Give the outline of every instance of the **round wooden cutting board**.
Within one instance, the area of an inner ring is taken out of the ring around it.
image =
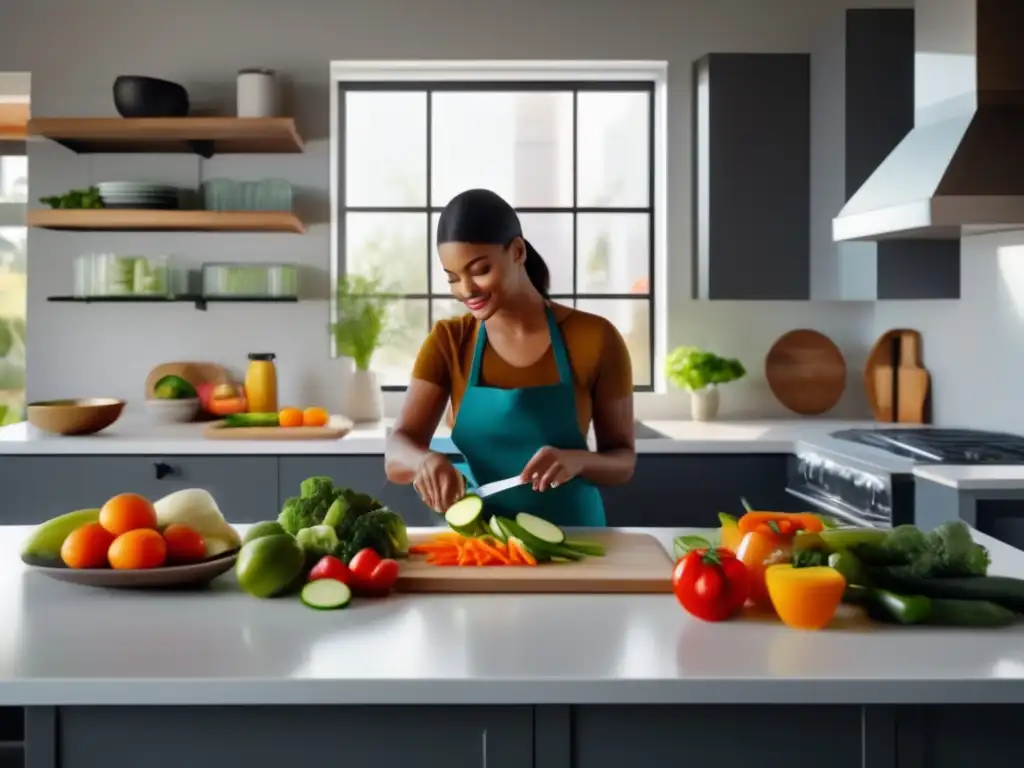
[[[793,412],[803,415],[819,415],[832,409],[839,401],[846,387],[847,370],[844,358],[840,350],[827,336],[811,329],[797,329],[784,334],[773,345],[765,358],[765,375],[772,393],[785,406]]]

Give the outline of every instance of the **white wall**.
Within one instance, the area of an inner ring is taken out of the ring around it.
[[[329,0],[183,0],[146,4],[134,0],[0,0],[0,71],[31,71],[34,116],[114,115],[110,87],[118,74],[147,74],[175,79],[188,87],[196,104],[231,113],[235,71],[246,66],[272,66],[292,78],[294,112],[310,145],[301,156],[224,157],[203,163],[187,156],[77,156],[46,141],[30,145],[32,198],[102,179],[150,179],[193,185],[216,175],[288,177],[299,189],[310,233],[303,237],[285,235],[72,233],[32,230],[29,242],[29,398],[94,394],[140,398],[144,377],[152,365],[170,359],[211,359],[242,368],[248,351],[272,350],[278,354],[284,400],[340,406],[343,364],[328,358],[327,309],[329,232],[327,138],[328,62],[335,59],[414,58],[656,59],[669,61],[669,346],[693,342],[742,359],[750,371],[749,380],[730,387],[723,400],[724,414],[784,415],[763,381],[763,357],[773,340],[792,327],[814,327],[831,336],[846,353],[852,385],[834,415],[865,412],[858,372],[873,336],[871,305],[789,302],[691,302],[690,296],[690,64],[708,51],[810,51],[813,33],[827,16],[846,6],[908,5],[900,0],[579,0],[434,0],[379,0],[375,3],[333,2]],[[220,259],[297,262],[305,267],[302,290],[319,299],[294,305],[219,306],[203,314],[184,306],[91,306],[46,303],[45,296],[70,292],[74,254],[99,251],[172,254],[191,263]],[[640,413],[685,415],[682,396],[655,401],[641,398]]]

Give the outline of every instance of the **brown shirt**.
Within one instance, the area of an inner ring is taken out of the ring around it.
[[[585,435],[592,419],[594,399],[617,399],[632,395],[633,385],[631,360],[624,339],[610,321],[597,315],[555,304],[552,309],[563,338],[573,375],[578,422]],[[413,378],[431,382],[450,392],[453,419],[457,417],[458,409],[465,391],[473,359],[479,323],[469,313],[458,317],[438,321],[419,351],[412,374]],[[505,389],[512,389],[555,384],[559,378],[552,347],[535,363],[526,367],[515,367],[506,362],[487,344],[484,348],[480,385]]]

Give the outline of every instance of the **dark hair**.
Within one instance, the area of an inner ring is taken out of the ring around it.
[[[471,189],[457,195],[446,205],[439,218],[437,233],[437,246],[451,242],[465,242],[507,246],[516,238],[523,238],[526,250],[525,268],[531,284],[547,299],[550,285],[550,272],[541,255],[523,236],[520,220],[514,209],[501,197],[492,191],[483,189]]]

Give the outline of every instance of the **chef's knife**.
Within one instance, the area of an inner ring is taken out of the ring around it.
[[[470,489],[469,493],[475,495],[480,498],[484,498],[497,493],[507,490],[525,483],[521,476],[516,476],[485,484],[475,489]]]

